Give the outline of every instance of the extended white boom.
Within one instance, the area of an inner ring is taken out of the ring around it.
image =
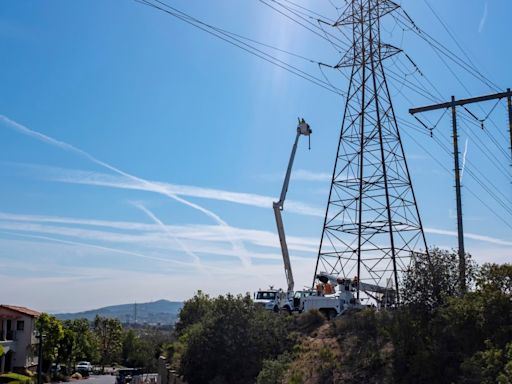
[[[294,281],[287,244],[285,235],[284,226],[282,219],[281,212],[283,209],[285,199],[289,184],[293,164],[299,139],[301,135],[310,137],[312,131],[307,123],[303,119],[299,119],[296,137],[293,146],[288,166],[279,201],[273,203],[273,208],[280,242],[284,265],[285,273],[288,287],[288,292],[294,291]]]

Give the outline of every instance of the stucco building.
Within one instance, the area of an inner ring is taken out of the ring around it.
[[[9,305],[0,305],[0,344],[3,348],[4,353],[0,358],[0,373],[15,371],[20,372],[28,369],[35,370],[38,361],[37,356],[37,350],[38,340],[36,336],[36,320],[41,313],[24,307]]]

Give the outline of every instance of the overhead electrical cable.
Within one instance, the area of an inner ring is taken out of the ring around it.
[[[465,189],[493,214],[497,218],[504,224],[512,230],[512,226],[509,220],[505,219],[476,193],[470,188],[466,187]],[[405,135],[409,137],[413,141],[430,157],[443,169],[449,174],[452,174],[452,171],[448,168],[435,156],[429,151],[410,134],[406,131],[404,131]]]
[[[490,84],[497,85],[488,78],[482,74],[478,67],[474,62],[470,56],[458,41],[450,29],[435,10],[429,3],[428,0],[424,0],[425,3],[430,10],[448,34],[471,65],[476,72],[483,78],[485,78]],[[490,87],[493,90],[497,90],[500,88],[496,86],[496,88]]]
[[[338,88],[333,88],[332,84],[330,84],[321,79],[314,76],[263,51],[245,42],[235,34],[210,25],[199,20],[169,5],[162,1],[156,0],[133,0],[142,4],[149,6],[166,13],[191,25],[220,39],[245,51],[270,63],[323,88],[333,93],[343,96],[344,92]],[[280,48],[273,47],[275,50]]]
[[[454,53],[448,48],[416,25],[404,10],[402,8],[404,16],[401,13],[393,14],[394,19],[403,26],[407,26],[408,22],[414,27],[409,29],[427,43],[433,50],[437,51],[466,71],[482,83],[495,90],[499,90],[499,87],[473,68],[463,59]]]

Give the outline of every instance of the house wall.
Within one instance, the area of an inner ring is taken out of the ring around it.
[[[8,367],[7,360],[7,354],[10,350],[13,357],[9,357],[12,363],[12,370],[18,370],[33,367],[37,365],[37,341],[35,334],[36,318],[28,315],[9,310],[5,308],[0,308],[0,343],[4,349],[5,354],[0,359],[0,372],[3,372]]]

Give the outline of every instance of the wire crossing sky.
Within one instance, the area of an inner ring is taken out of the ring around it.
[[[0,99],[0,166],[3,177],[0,212],[0,263],[9,301],[48,311],[80,310],[108,304],[165,298],[182,300],[201,289],[212,294],[253,291],[266,285],[285,286],[278,240],[274,230],[272,203],[280,189],[298,117],[304,117],[313,128],[312,149],[299,148],[284,216],[297,286],[309,285],[316,260],[350,72],[340,65],[352,43],[351,29],[334,25],[348,4],[343,0],[224,0],[216,2],[175,0],[57,1],[51,2],[5,0],[0,17],[0,44],[3,52]],[[401,8],[384,18],[381,39],[402,51],[385,61],[385,68],[428,244],[450,249],[457,245],[450,114],[444,111],[413,117],[406,112],[412,107],[503,91],[512,86],[512,76],[508,70],[511,53],[503,47],[512,6],[509,1],[401,1]],[[510,146],[506,104],[503,100],[459,108],[463,195],[466,248],[479,261],[509,262],[512,243],[512,195]]]

